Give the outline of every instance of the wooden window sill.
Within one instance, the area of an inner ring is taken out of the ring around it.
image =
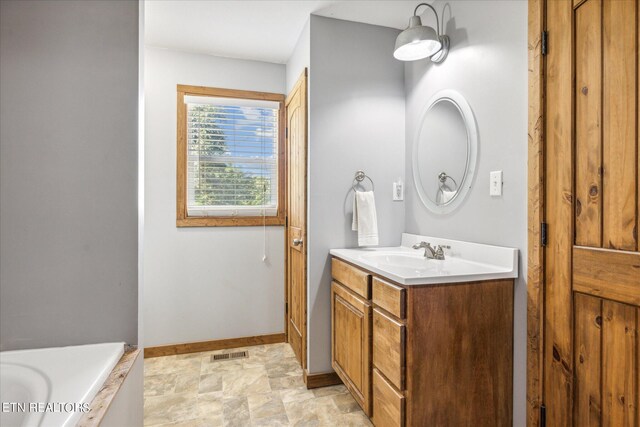
[[[226,227],[249,226],[261,226],[265,225],[270,226],[285,226],[285,221],[283,216],[262,217],[192,217],[180,218],[176,220],[176,227]]]

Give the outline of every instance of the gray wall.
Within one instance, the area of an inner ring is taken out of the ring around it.
[[[310,64],[310,20],[308,20],[299,36],[294,49],[286,64],[286,93],[289,94],[295,85],[305,67],[307,68],[307,78],[308,82],[307,85],[309,88],[310,72],[309,68]]]
[[[176,84],[183,84],[281,93],[285,92],[285,65],[234,59],[148,47],[145,51],[145,153],[144,322],[145,346],[204,341],[284,332],[284,226],[260,227],[197,227],[177,228],[175,224],[176,182]],[[265,237],[268,261],[262,261]]]
[[[0,8],[0,232],[0,350],[57,346],[112,341],[137,342],[137,199],[138,1],[74,1],[38,2],[2,1]]]
[[[330,248],[357,247],[356,233],[351,230],[353,192],[351,187],[356,169],[363,169],[375,182],[377,212],[381,246],[399,245],[404,225],[404,203],[392,201],[392,182],[404,176],[405,121],[404,66],[391,55],[398,31],[382,27],[315,16],[311,16],[311,61],[309,158],[308,275],[308,372],[315,373],[331,371],[330,354]]]
[[[444,63],[436,65],[427,60],[407,64],[406,71],[406,148],[407,182],[406,209],[406,232],[520,248],[520,278],[516,281],[514,307],[514,426],[525,426],[526,348],[526,273],[527,127],[527,1],[487,1],[445,2],[439,1],[434,4],[437,11],[445,16],[446,33],[451,37],[452,47],[448,57]],[[479,152],[476,178],[469,196],[456,212],[443,216],[431,214],[421,203],[413,186],[411,154],[418,121],[429,98],[440,89],[454,89],[463,94],[472,108],[477,121],[479,136]],[[489,171],[504,170],[503,197],[489,197]]]

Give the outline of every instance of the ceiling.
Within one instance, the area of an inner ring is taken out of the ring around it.
[[[415,0],[379,1],[346,0],[338,1],[288,0],[185,0],[180,1],[164,0],[145,0],[145,45],[226,57],[257,60],[276,63],[286,63],[310,14],[400,29],[406,28],[409,18],[419,1]]]

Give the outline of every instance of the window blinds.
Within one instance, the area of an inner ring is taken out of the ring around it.
[[[192,216],[277,216],[278,186],[278,123],[279,103],[267,101],[196,96],[184,96],[187,112],[187,215]]]

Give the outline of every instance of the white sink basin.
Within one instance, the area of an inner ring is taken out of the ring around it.
[[[431,263],[422,255],[418,255],[394,252],[379,252],[377,253],[365,254],[361,257],[370,262],[375,263],[382,267],[399,268],[406,268],[412,270],[419,270],[419,271],[432,269],[436,267],[436,263]]]
[[[517,249],[414,235],[404,233],[401,247],[349,249],[334,249],[330,251],[332,255],[380,275],[398,283],[406,285],[423,285],[443,283],[466,282],[506,278],[516,278],[518,274],[517,261]],[[445,250],[445,260],[428,259],[424,257],[424,249],[418,250],[411,249],[412,245],[422,241],[430,242],[433,246],[444,245],[451,246],[451,250]]]

